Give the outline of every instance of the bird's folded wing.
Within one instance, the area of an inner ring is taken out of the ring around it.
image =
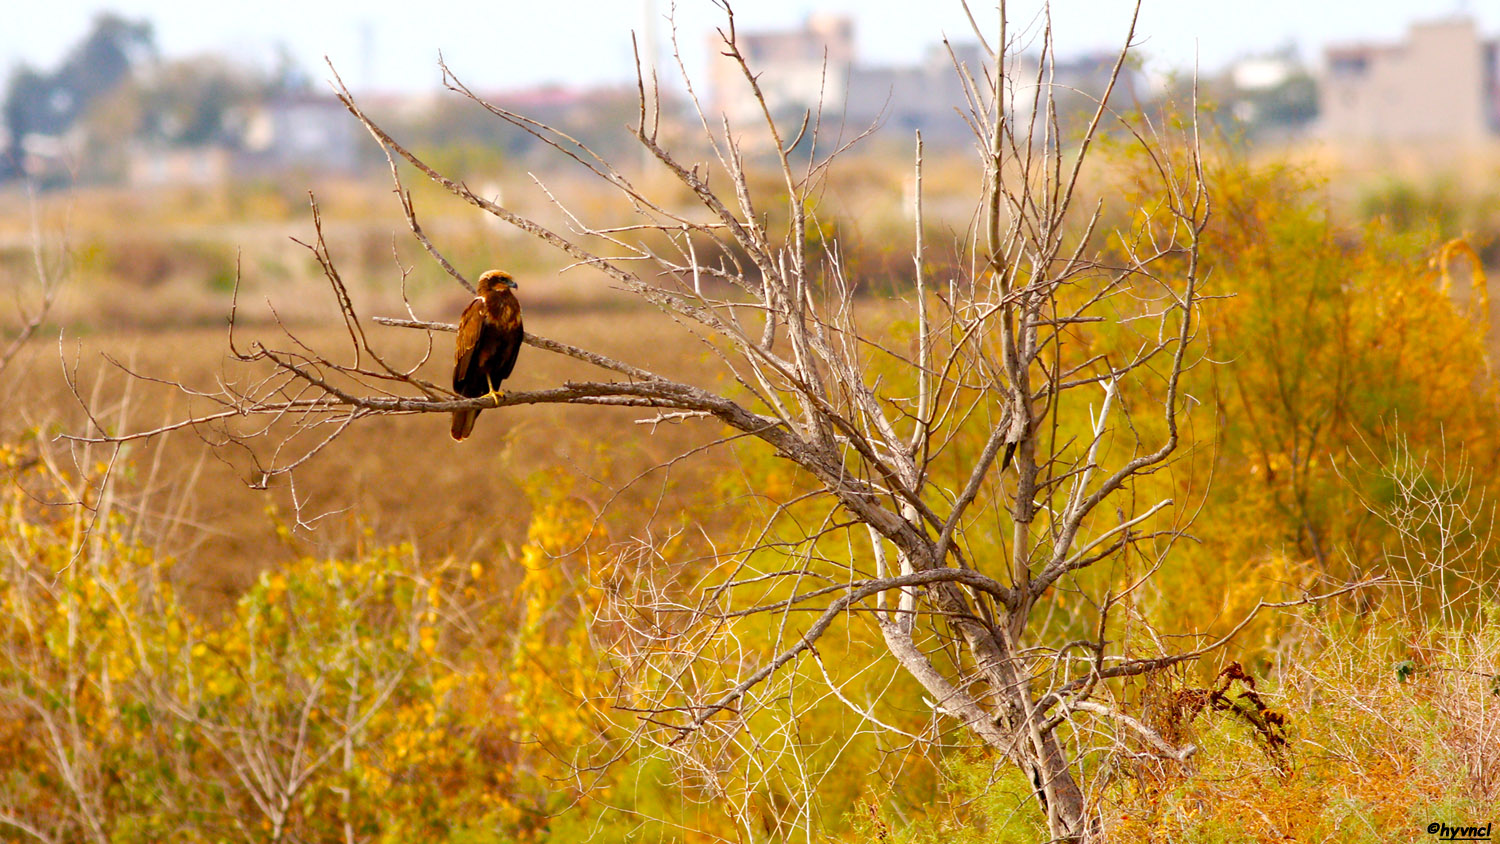
[[[484,324],[485,302],[476,298],[465,309],[460,320],[455,350],[454,387],[458,389],[460,383],[466,379]]]

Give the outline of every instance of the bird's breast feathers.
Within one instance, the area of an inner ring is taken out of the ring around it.
[[[504,328],[511,329],[520,324],[520,305],[513,295],[504,296],[493,296],[485,303],[486,315],[489,322]]]

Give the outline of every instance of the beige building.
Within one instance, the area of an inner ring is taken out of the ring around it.
[[[1416,142],[1427,141],[1480,142],[1495,136],[1500,127],[1500,100],[1497,96],[1497,41],[1481,39],[1474,20],[1462,17],[1413,25],[1405,41],[1399,44],[1334,46],[1326,49],[1326,68],[1320,91],[1321,133],[1330,140],[1345,142]]]
[[[809,17],[802,29],[764,32],[738,32],[736,37],[739,49],[751,69],[758,74],[757,82],[768,106],[779,117],[821,109],[836,115],[844,105],[847,83],[855,57],[854,23],[848,16],[816,14]],[[710,70],[716,106],[738,130],[758,126],[764,117],[739,64],[724,53],[726,48],[717,32],[709,37],[709,48],[714,59]]]
[[[931,46],[923,60],[912,65],[882,66],[858,61],[853,19],[839,15],[811,15],[800,29],[737,33],[738,44],[782,133],[795,135],[805,114],[816,117],[820,131],[846,142],[875,124],[907,137],[919,129],[927,141],[949,144],[973,140],[964,112],[971,106],[954,62],[964,65],[976,80],[984,80],[986,59],[976,43]],[[1059,118],[1066,122],[1080,114],[1093,115],[1117,58],[1116,54],[1094,54],[1053,63],[1045,76],[1056,95]],[[742,70],[734,60],[723,55],[724,45],[716,33],[708,41],[712,54],[713,110],[723,114],[737,132],[749,132],[750,143],[757,144],[764,117]],[[1030,122],[1041,135],[1041,121],[1031,114],[1039,77],[1036,56],[1020,55],[1012,60],[1007,83],[1007,113],[1019,128]],[[1144,80],[1137,71],[1127,68],[1114,88],[1114,103],[1121,108],[1138,107]]]

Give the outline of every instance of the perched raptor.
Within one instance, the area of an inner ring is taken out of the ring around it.
[[[507,273],[492,269],[480,276],[476,298],[465,308],[459,323],[455,354],[453,390],[461,396],[475,398],[498,392],[501,382],[512,374],[524,334],[519,302],[512,291],[519,287]],[[480,409],[454,410],[451,431],[454,440],[463,440],[470,434]]]

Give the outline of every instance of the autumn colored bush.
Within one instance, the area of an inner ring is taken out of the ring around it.
[[[1473,501],[1493,500],[1500,449],[1500,404],[1485,344],[1488,325],[1486,302],[1455,289],[1449,269],[1474,252],[1375,224],[1349,225],[1329,213],[1317,177],[1284,163],[1253,164],[1226,152],[1214,158],[1215,215],[1206,237],[1215,301],[1205,309],[1209,350],[1193,371],[1188,393],[1207,411],[1193,415],[1193,451],[1161,480],[1198,511],[1190,534],[1143,600],[1143,609],[1165,628],[1226,631],[1259,601],[1289,600],[1382,573],[1398,578],[1442,578],[1452,585],[1492,579],[1497,567],[1489,550],[1438,562],[1431,555],[1442,541],[1483,540],[1491,526],[1488,508],[1472,507],[1463,522],[1417,528],[1395,523],[1402,490],[1441,487],[1440,477],[1469,477]],[[1241,635],[1237,650],[1264,668],[1276,664],[1284,629],[1268,616]],[[1438,590],[1405,597],[1432,601]]]
[[[205,618],[182,606],[166,573],[171,564],[138,538],[103,464],[72,472],[34,445],[4,450],[8,482],[0,496],[0,753],[8,762],[0,786],[0,827],[44,840],[94,841],[359,840],[533,841],[578,797],[565,781],[571,769],[524,750],[541,732],[577,740],[590,729],[587,713],[550,695],[565,646],[539,629],[538,593],[551,601],[539,568],[522,588],[521,628],[505,623],[517,609],[493,596],[486,564],[420,558],[410,546],[371,546],[351,560],[302,559],[265,575],[221,618]],[[549,665],[534,663],[536,649],[549,649]],[[544,517],[535,524],[538,543],[548,534]]]
[[[1220,180],[1221,210],[1214,253],[1224,289],[1234,295],[1214,311],[1215,355],[1228,363],[1218,369],[1215,399],[1219,409],[1222,461],[1252,479],[1247,503],[1275,517],[1276,540],[1323,572],[1367,563],[1376,549],[1351,501],[1356,491],[1369,491],[1365,479],[1353,475],[1356,463],[1389,455],[1396,430],[1414,451],[1439,464],[1465,454],[1487,471],[1497,460],[1495,391],[1484,353],[1483,312],[1461,308],[1434,268],[1441,243],[1417,242],[1375,225],[1356,230],[1333,222],[1308,194],[1316,185],[1307,177],[1281,167],[1260,171],[1226,172]],[[1444,438],[1456,446],[1444,455],[1438,447]]]

